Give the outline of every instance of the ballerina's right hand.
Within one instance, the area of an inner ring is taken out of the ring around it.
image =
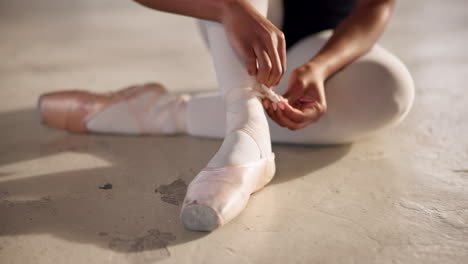
[[[235,1],[228,1],[225,6],[222,17],[222,22],[224,25],[227,36],[231,44],[245,62],[249,75],[256,75],[257,80],[260,84],[264,84],[269,88],[278,84],[286,69],[286,47],[284,34],[267,19],[263,16],[246,0],[239,0]]]

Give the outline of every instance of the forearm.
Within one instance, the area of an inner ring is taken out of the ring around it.
[[[195,1],[191,0],[133,0],[147,7],[160,11],[183,15],[192,17],[214,21],[221,22],[222,18],[223,11],[226,4],[234,1],[232,0],[199,0]]]
[[[265,17],[266,11],[266,1],[234,0],[134,0],[137,2],[150,8],[162,11],[218,22],[223,24],[225,34],[230,44],[234,49],[245,64],[248,75],[256,76],[257,82],[265,85],[271,87],[279,83],[286,67],[286,46],[283,33]]]
[[[395,0],[360,0],[350,16],[341,22],[335,30],[332,36],[319,52],[308,64],[321,72],[323,79],[326,79],[357,58],[369,51],[376,42],[383,32],[390,18],[394,5]]]

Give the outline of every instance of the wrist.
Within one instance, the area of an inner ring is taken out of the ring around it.
[[[222,0],[221,3],[221,11],[218,16],[218,22],[224,24],[227,19],[227,18],[232,17],[233,14],[240,11],[240,10],[245,9],[246,0]]]
[[[219,17],[218,22],[223,23],[225,22],[225,18],[231,14],[233,12],[233,8],[234,8],[239,4],[239,0],[222,0],[221,3],[221,12],[219,13]]]
[[[305,64],[309,72],[310,71],[313,75],[315,80],[316,79],[317,81],[324,82],[328,77],[326,67],[323,63],[318,62],[314,60],[312,60]]]

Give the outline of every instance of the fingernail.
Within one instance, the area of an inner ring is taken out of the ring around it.
[[[282,110],[286,109],[285,108],[285,105],[281,102],[279,103],[278,104],[279,108]]]
[[[273,110],[276,111],[277,110],[277,106],[276,103],[271,104],[273,105]]]

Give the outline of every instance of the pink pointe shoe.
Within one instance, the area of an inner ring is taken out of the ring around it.
[[[205,168],[199,173],[189,185],[186,196],[183,203],[180,215],[181,220],[184,226],[188,229],[196,231],[211,231],[218,227],[227,223],[240,214],[246,207],[251,194],[260,190],[271,181],[275,173],[274,153],[270,153],[269,157],[253,162],[247,164],[214,168]]]
[[[133,86],[111,93],[105,94],[101,94],[77,90],[54,92],[42,95],[38,101],[38,110],[42,123],[51,127],[78,133],[84,133],[91,132],[87,126],[88,122],[99,113],[120,102],[127,102],[132,99],[151,92],[148,103],[144,105],[127,104],[127,108],[131,115],[135,117],[140,128],[139,134],[144,134],[149,129],[145,129],[145,120],[141,120],[144,112],[149,110],[152,105],[163,96],[167,94],[167,90],[162,85],[155,83],[151,83],[138,86]]]

